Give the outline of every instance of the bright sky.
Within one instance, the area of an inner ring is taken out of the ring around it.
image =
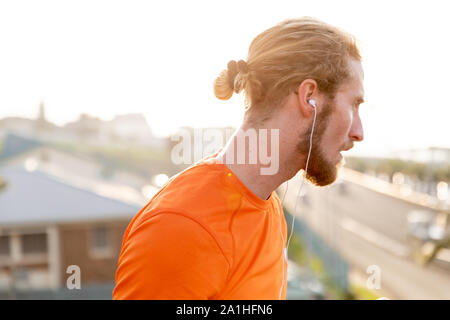
[[[430,146],[450,147],[448,87],[450,83],[450,44],[448,37],[450,22],[446,1],[279,1],[99,1],[15,1],[0,2],[0,117],[13,116],[35,117],[41,100],[45,102],[48,118],[59,125],[77,119],[80,113],[88,113],[106,120],[123,113],[143,113],[156,135],[170,134],[180,125],[203,126],[239,126],[243,113],[242,98],[238,96],[226,101],[216,100],[212,88],[213,81],[230,60],[246,59],[248,47],[256,35],[286,18],[312,16],[343,28],[357,36],[361,42],[365,75],[366,102],[360,109],[366,139],[352,150],[356,154],[381,154],[391,150]]]

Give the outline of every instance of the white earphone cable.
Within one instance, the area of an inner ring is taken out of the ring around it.
[[[287,259],[288,250],[290,242],[293,233],[295,220],[296,212],[298,201],[300,197],[302,188],[305,180],[306,178],[308,168],[309,160],[312,148],[312,140],[316,119],[316,106],[314,106],[314,117],[310,138],[310,142],[309,151],[305,167],[305,169],[302,182],[297,196],[296,201],[294,208],[293,216],[290,235],[288,239],[286,247],[284,250],[284,254],[286,261]],[[283,265],[283,272],[282,285],[280,288],[279,296],[279,300],[281,299],[282,287],[283,289],[285,276],[284,266],[284,262]],[[280,219],[280,230],[282,238],[284,244],[284,237],[282,233],[281,226],[281,217]],[[286,189],[286,190],[283,197],[282,204],[283,206],[285,196],[287,191],[288,186],[287,184]]]
[[[306,163],[305,170],[303,177],[302,183],[299,189],[298,196],[297,194],[296,202],[294,207],[293,220],[292,220],[290,236],[289,236],[286,248],[288,250],[291,237],[292,237],[294,227],[296,210],[297,208],[298,201],[301,195],[301,191],[306,178],[306,176],[308,168],[309,160],[312,148],[312,139],[315,125],[316,117],[316,108],[314,108],[314,118],[311,132],[310,141],[310,146],[308,155]]]

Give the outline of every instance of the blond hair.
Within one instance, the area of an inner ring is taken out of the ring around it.
[[[279,104],[306,79],[312,79],[317,82],[319,90],[332,98],[341,83],[349,78],[348,61],[350,57],[360,61],[361,57],[354,36],[314,18],[304,17],[296,19],[288,19],[261,33],[251,42],[248,52],[247,61],[239,60],[238,62],[231,60],[214,82],[214,92],[216,97],[223,100],[229,99],[234,93],[245,92],[245,109],[258,109],[266,113],[273,111],[267,109]]]

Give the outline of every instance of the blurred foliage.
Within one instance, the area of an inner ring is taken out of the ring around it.
[[[289,245],[288,257],[300,265],[305,265],[306,263],[306,256],[305,249],[299,237],[294,233],[291,238]]]
[[[349,292],[343,291],[333,280],[327,273],[324,268],[323,263],[317,256],[312,255],[306,251],[306,249],[303,244],[300,237],[299,237],[294,233],[291,239],[288,254],[290,259],[299,265],[313,271],[315,278],[316,276],[323,285],[324,285],[328,298],[333,299],[344,300],[353,299],[353,295]]]
[[[413,178],[424,181],[450,181],[450,164],[446,164],[432,167],[429,164],[411,161],[407,161],[399,159],[379,158],[353,157],[345,157],[346,167],[361,172],[367,172],[372,171],[378,174],[387,174],[392,180],[392,175],[396,172],[400,172]]]
[[[366,288],[362,286],[354,284],[350,284],[350,289],[353,294],[355,300],[375,300],[379,298],[381,298],[381,296]]]
[[[89,156],[103,164],[104,166],[102,173],[105,177],[112,175],[114,170],[118,169],[127,170],[146,177],[150,177],[156,174],[164,173],[170,176],[177,173],[181,168],[173,164],[170,158],[170,154],[165,148],[156,148],[140,146],[130,146],[126,147],[111,145],[98,146],[97,145],[60,143],[53,145],[56,147],[67,152]]]
[[[319,279],[326,289],[330,299],[339,300],[350,300],[354,299],[353,293],[342,290],[338,285],[326,271],[326,270],[321,259],[314,255],[311,255],[308,266],[314,272],[315,276]]]

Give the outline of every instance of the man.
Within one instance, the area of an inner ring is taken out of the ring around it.
[[[363,141],[363,131],[358,109],[363,100],[363,74],[360,54],[352,36],[334,27],[312,18],[287,19],[258,35],[250,45],[247,61],[231,61],[214,83],[215,95],[220,99],[229,99],[233,93],[245,92],[246,110],[242,125],[221,151],[204,159],[170,179],[132,221],[126,231],[116,274],[116,286],[113,293],[113,299],[285,299],[287,278],[286,239],[287,232],[281,204],[274,190],[308,165],[306,178],[319,187],[335,182],[338,169],[342,164],[341,151],[350,149],[356,141]],[[272,159],[277,162],[276,170],[267,173],[267,162],[259,150],[271,150]],[[241,144],[251,135],[257,143]],[[258,153],[257,161],[250,161]]]

